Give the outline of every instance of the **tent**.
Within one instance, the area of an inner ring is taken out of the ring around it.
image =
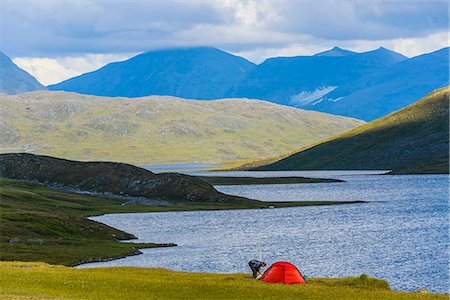
[[[276,262],[269,267],[264,273],[261,278],[261,281],[271,283],[299,284],[307,284],[303,276],[300,272],[294,265],[289,262]]]

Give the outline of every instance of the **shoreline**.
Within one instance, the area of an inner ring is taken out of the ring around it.
[[[302,205],[294,205],[296,206],[288,205],[293,202],[278,202],[287,205],[278,207],[270,207],[255,208],[251,207],[247,208],[227,208],[197,209],[175,210],[152,211],[146,212],[145,211],[139,212],[108,213],[101,214],[97,215],[88,216],[87,219],[110,227],[110,226],[104,223],[90,219],[96,217],[115,214],[125,214],[148,213],[158,213],[181,212],[211,211],[238,210],[278,209],[298,207],[318,206],[335,205],[358,204],[365,204],[370,202],[364,201],[349,201],[347,202],[343,201],[339,202],[323,201],[319,203],[315,203],[310,205],[306,204],[305,202],[301,202]],[[84,261],[72,264],[69,266],[75,267],[86,264],[100,262],[104,262],[111,261],[137,255],[143,254],[139,249],[159,248],[170,247],[174,247],[179,246],[175,243],[149,243],[152,245],[148,247],[145,246],[141,247],[137,247],[133,253],[113,257],[97,258],[88,259]],[[134,235],[122,230],[121,228],[111,227],[114,228],[134,236]],[[128,239],[124,239],[117,242],[123,243],[127,243]],[[137,245],[141,244],[138,242],[135,243],[131,241],[128,243],[132,243]],[[329,204],[324,202],[332,202]],[[268,203],[274,203],[273,201]],[[136,239],[140,239],[137,236]]]
[[[20,180],[0,179],[1,187],[0,191],[2,199],[2,234],[0,259],[4,261],[41,261],[52,264],[77,265],[86,262],[117,259],[124,256],[137,255],[139,250],[148,247],[157,247],[159,244],[145,243],[124,243],[124,241],[136,238],[132,235],[123,231],[89,219],[91,217],[107,214],[124,213],[193,211],[250,209],[268,209],[275,208],[354,204],[362,204],[367,202],[361,201],[317,201],[283,202],[246,201],[238,202],[171,202],[164,206],[133,204],[123,205],[123,199],[102,197],[57,190],[44,185]],[[48,229],[44,232],[35,230],[43,226]],[[20,222],[24,217],[28,220],[26,224]]]
[[[282,184],[300,184],[323,183],[340,183],[345,182],[344,180],[328,178],[313,178],[296,176],[282,177],[248,177],[216,176],[197,176],[196,177],[208,183],[213,186],[228,185],[259,185]]]
[[[147,247],[139,247],[135,249],[134,249],[132,253],[116,256],[112,257],[98,258],[93,258],[84,260],[80,262],[69,265],[68,267],[74,267],[74,268],[85,264],[102,262],[106,262],[124,258],[132,256],[136,256],[144,253],[139,250],[144,249],[157,248],[174,247],[178,246],[177,244],[173,243],[152,243]],[[121,240],[120,242],[125,242],[125,240]],[[129,242],[132,243],[134,242]]]

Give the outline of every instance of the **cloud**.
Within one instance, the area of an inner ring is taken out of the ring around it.
[[[357,51],[368,51],[382,46],[412,56],[438,49],[449,45],[448,37],[449,9],[447,0],[300,0],[296,1],[282,0],[203,0],[189,1],[175,0],[129,1],[107,0],[68,0],[64,1],[48,0],[1,0],[0,5],[0,49],[12,57],[17,64],[34,75],[45,84],[54,83],[85,72],[91,71],[109,62],[129,58],[132,54],[160,48],[183,46],[213,46],[245,57],[257,63],[268,57],[279,56],[310,55],[337,46]]]
[[[287,47],[299,42],[299,38],[307,36],[314,40],[382,40],[406,38],[418,38],[446,30],[448,25],[448,1],[423,1],[405,0],[391,1],[381,0],[363,1],[359,0],[271,1],[264,0],[230,1],[183,1],[179,0],[129,1],[82,0],[74,1],[22,1],[2,0],[1,5],[1,44],[3,51],[13,56],[46,57],[95,53],[112,53],[141,52],[152,49],[165,47],[195,45],[209,45],[241,51],[263,47]]]
[[[19,57],[12,60],[21,68],[25,70],[36,78],[41,84],[46,85],[54,83],[64,79],[79,75],[79,73],[73,70],[68,69],[59,63],[56,59],[46,58],[37,58],[23,57]]]
[[[66,57],[46,58],[22,57],[17,57],[13,59],[13,62],[36,78],[44,85],[54,84],[78,75],[98,69],[108,63],[115,61],[122,61],[136,54],[123,55],[105,54],[90,54],[78,57],[70,56]]]
[[[447,31],[436,33],[437,34],[432,34],[424,38],[411,38],[407,39],[403,38],[394,40],[392,49],[405,55],[410,57],[418,55],[424,53],[428,53],[436,50],[442,48],[449,46],[449,32]]]
[[[361,39],[372,40],[417,37],[424,36],[437,31],[441,31],[448,28],[448,1],[425,1],[403,0],[392,1],[382,0],[361,1],[357,0],[352,1],[344,0],[318,0],[316,1],[293,1],[288,5],[277,6],[280,15],[284,17],[278,22],[270,25],[285,31],[297,33],[302,32],[321,39],[346,40]]]

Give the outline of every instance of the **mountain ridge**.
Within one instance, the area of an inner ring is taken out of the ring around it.
[[[314,104],[309,103],[300,107],[309,109],[352,117],[358,117],[368,121],[379,118],[391,112],[402,108],[425,96],[434,89],[440,88],[449,84],[449,78],[448,74],[449,64],[449,47],[446,47],[433,52],[420,55],[398,63],[363,77],[357,80],[341,86],[331,91]]]
[[[135,56],[127,60],[108,64],[97,70],[83,74],[56,84],[48,86],[51,90],[63,90],[86,94],[116,97],[139,97],[153,95],[163,95],[181,97],[192,99],[211,99],[222,98],[226,90],[246,72],[254,67],[254,64],[245,59],[212,47],[187,47],[185,48],[173,48],[150,51]]]
[[[357,54],[357,52],[352,51],[340,48],[336,46],[331,49],[321,52],[315,54],[312,56],[344,56]]]
[[[246,97],[267,100],[279,104],[301,107],[294,99],[303,93],[312,93],[322,88],[329,89],[357,79],[364,75],[401,61],[408,58],[394,52],[377,49],[377,50],[360,53],[355,52],[351,55],[329,56],[328,55],[310,56],[277,57],[267,59],[252,70],[236,85],[228,92],[227,96],[234,97]],[[328,51],[336,51],[334,48]]]

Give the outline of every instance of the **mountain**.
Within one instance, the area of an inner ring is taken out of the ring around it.
[[[227,96],[234,97],[244,97],[268,100],[275,103],[299,107],[313,103],[336,88],[347,83],[407,59],[405,56],[383,48],[363,53],[357,53],[335,47],[328,51],[311,56],[281,57],[268,59],[248,73],[245,78],[238,83],[228,92]]]
[[[73,191],[88,192],[105,196],[135,197],[136,204],[146,201],[137,197],[149,199],[182,202],[217,202],[222,203],[232,201],[250,201],[249,199],[220,193],[207,183],[193,176],[171,173],[155,174],[147,170],[123,163],[107,162],[81,162],[23,153],[12,153],[8,154],[0,154],[0,177],[24,180],[40,183],[60,189]]]
[[[392,170],[396,173],[449,173],[449,86],[435,91],[415,103],[375,121],[366,124],[311,147],[305,149],[293,155],[271,164],[256,168],[261,170]]]
[[[254,64],[242,58],[211,47],[198,47],[194,48],[185,48],[158,50],[141,54],[125,61],[112,63],[105,66],[98,70],[75,77],[48,87],[52,90],[61,90],[103,96],[111,96],[138,97],[152,95],[168,95],[192,99],[211,99],[222,98],[227,90],[244,76],[248,72],[254,68]]]
[[[61,90],[94,95],[132,98],[153,95],[168,95],[192,99],[209,100],[224,98],[245,98],[266,100],[274,103],[361,119],[368,121],[374,120],[410,104],[435,89],[448,85],[449,48],[418,56],[410,59],[400,54],[382,47],[372,51],[359,53],[335,47],[329,50],[310,56],[280,57],[269,58],[258,66],[242,58],[211,47],[195,47],[158,50],[141,54],[126,61],[109,64],[97,70],[48,87],[53,90]]]
[[[63,92],[42,91],[12,96],[0,95],[0,132],[0,153],[15,152],[29,152],[81,160],[106,160],[119,161],[137,164],[185,163],[202,162],[216,164],[245,162],[284,154],[293,150],[299,146],[305,146],[356,127],[365,122],[359,120],[282,106],[263,101],[243,99],[229,99],[213,101],[199,101],[161,96],[137,98],[112,98],[92,96]]]
[[[445,86],[449,84],[449,48],[445,48],[438,51],[422,55],[388,66],[385,68],[356,80],[340,86],[312,102],[302,106],[302,108],[363,119],[369,121],[383,116],[391,112],[404,107],[423,97],[433,90]]]
[[[48,89],[42,85],[31,75],[13,63],[11,59],[6,55],[2,52],[0,52],[0,93],[4,93],[10,95],[38,90],[43,90]]]
[[[356,52],[351,51],[343,49],[338,47],[335,47],[331,49],[326,51],[315,54],[314,56],[327,56],[332,57],[341,56],[345,56],[357,54]]]

